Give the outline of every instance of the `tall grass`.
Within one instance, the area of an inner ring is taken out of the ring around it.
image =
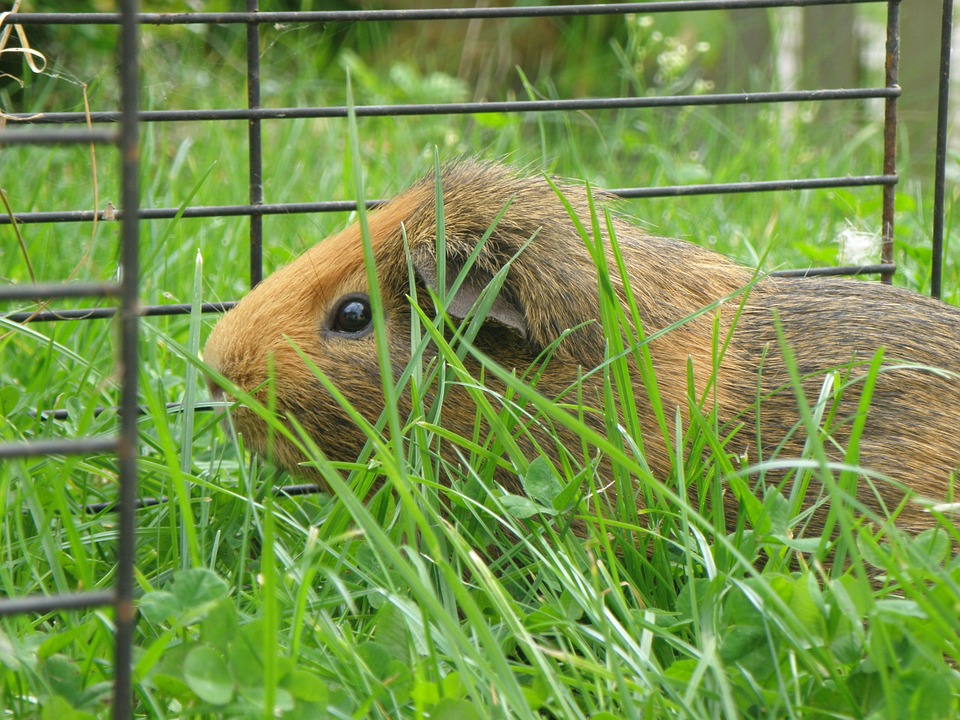
[[[441,293],[437,313],[414,316],[414,356],[431,345],[442,362],[397,369],[401,382],[384,393],[411,393],[415,423],[389,408],[380,426],[356,420],[370,441],[356,463],[332,464],[299,432],[262,410],[271,427],[303,446],[332,492],[291,498],[274,491],[292,481],[229,440],[218,417],[198,412],[197,347],[215,317],[156,318],[143,321],[141,495],[161,501],[138,512],[136,702],[144,717],[594,717],[945,717],[958,715],[958,582],[952,525],[914,537],[883,534],[838,513],[834,523],[849,564],[825,568],[821,538],[792,538],[800,509],[775,488],[754,496],[752,476],[727,456],[710,397],[690,397],[689,422],[666,406],[659,409],[660,437],[643,437],[629,424],[638,403],[656,402],[655,380],[633,307],[612,301],[601,266],[602,317],[611,344],[603,372],[610,421],[601,433],[585,422],[576,387],[557,405],[474,350],[470,324],[444,334]],[[879,129],[861,118],[831,151],[822,151],[798,117],[787,134],[777,108],[530,116],[266,122],[265,186],[268,202],[389,196],[442,159],[471,153],[581,177],[603,187],[870,172],[879,157]],[[113,514],[84,509],[115,496],[113,457],[49,457],[0,464],[0,592],[9,597],[111,587],[115,558]],[[102,321],[19,325],[0,319],[0,440],[92,436],[114,432],[116,398],[111,323]],[[879,223],[879,190],[641,201],[623,207],[654,231],[702,242],[765,270],[835,261],[837,233],[849,225],[868,232]],[[0,620],[0,706],[8,717],[98,717],[107,715],[113,635],[108,611],[66,611]],[[346,68],[358,103],[466,99],[470,89],[449,75],[423,73],[397,59],[385,65],[341,52],[319,67],[308,27],[265,31],[265,78],[269,105],[346,103]],[[143,204],[162,207],[243,203],[246,197],[243,123],[146,125],[143,136]],[[245,290],[245,220],[225,219],[144,222],[142,298],[149,303],[233,299]],[[146,34],[146,105],[232,107],[241,103],[242,31],[217,31],[204,37],[170,28]],[[3,149],[2,180],[14,211],[85,208],[117,197],[115,163],[99,149],[94,177],[89,149]],[[0,250],[5,281],[27,282],[27,256],[41,280],[108,279],[115,271],[114,227],[100,225],[22,225],[23,253],[7,229]],[[639,41],[623,31],[611,67],[605,47],[585,48],[577,77],[518,79],[519,92],[553,97],[596,76],[626,87],[656,90],[629,60]],[[267,269],[283,264],[352,217],[265,217]],[[923,290],[928,210],[907,184],[898,199],[900,281]],[[803,413],[810,445],[794,472],[842,491],[847,476],[825,460],[820,429],[835,397],[828,385]],[[443,425],[442,397],[452,384],[478,388],[489,377],[504,388],[500,396],[476,392],[477,414],[496,437],[455,437]],[[573,429],[584,447],[566,449],[561,464],[522,456],[514,441],[530,422]],[[63,79],[37,78],[27,90],[35,111],[80,102],[80,90]],[[77,57],[61,61],[88,84],[94,110],[110,107],[109,72],[87,71]],[[641,449],[654,441],[677,448],[670,477],[652,476]],[[607,508],[593,493],[607,482],[591,447],[611,458],[621,502]],[[607,219],[601,207],[581,221],[584,242],[595,251]],[[521,478],[524,494],[510,494],[493,482],[495,465],[503,461]],[[741,522],[729,533],[719,510],[725,490],[741,501]],[[628,493],[630,478],[641,478],[646,510],[640,519]],[[453,468],[436,451],[440,441],[460,447],[465,463]],[[647,397],[631,397],[629,374],[647,378]],[[945,285],[957,296],[957,266],[949,262]],[[725,338],[717,336],[712,350],[719,363]],[[66,408],[65,420],[43,414]]]

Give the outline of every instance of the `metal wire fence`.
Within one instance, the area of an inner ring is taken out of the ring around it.
[[[0,302],[35,301],[50,304],[67,298],[107,298],[115,304],[95,309],[49,309],[4,314],[6,320],[18,323],[92,320],[117,317],[120,327],[117,360],[122,390],[117,434],[108,438],[76,438],[0,444],[0,459],[69,454],[115,453],[119,460],[117,500],[117,563],[113,590],[41,597],[32,596],[0,598],[0,615],[32,614],[112,605],[116,630],[112,711],[115,719],[133,716],[131,661],[134,643],[134,548],[135,508],[151,502],[137,499],[138,326],[142,317],[188,313],[190,305],[141,306],[139,288],[138,227],[156,219],[249,217],[249,285],[256,285],[263,277],[263,217],[271,215],[343,211],[354,208],[353,203],[329,201],[274,203],[264,202],[261,122],[268,120],[347,117],[347,106],[261,108],[261,25],[281,23],[359,23],[379,21],[416,22],[641,13],[646,14],[846,4],[848,0],[676,0],[668,2],[312,12],[259,12],[258,0],[247,0],[245,13],[140,13],[137,0],[121,0],[118,13],[44,13],[5,15],[1,25],[103,25],[120,27],[120,106],[117,111],[5,114],[6,126],[0,133],[0,146],[11,152],[17,145],[94,144],[116,147],[121,168],[122,188],[119,209],[22,212],[0,216],[0,225],[47,223],[88,223],[94,220],[120,220],[121,278],[117,283],[71,283],[0,287]],[[835,177],[806,177],[745,182],[620,188],[613,191],[626,199],[877,186],[883,189],[881,257],[873,264],[781,272],[785,275],[878,274],[887,282],[894,272],[894,189],[898,181],[896,159],[900,0],[863,0],[887,5],[884,80],[883,86],[804,91],[706,94],[689,96],[574,98],[554,100],[356,106],[356,117],[383,117],[503,113],[530,113],[808,102],[880,101],[884,104],[883,163],[876,174]],[[139,207],[139,137],[145,124],[174,122],[213,123],[228,120],[248,121],[248,202],[244,204],[174,208]],[[245,25],[247,104],[244,108],[143,110],[139,102],[139,37],[161,25]],[[933,293],[940,292],[952,0],[944,4],[933,257]],[[203,312],[221,312],[233,303],[204,303]]]

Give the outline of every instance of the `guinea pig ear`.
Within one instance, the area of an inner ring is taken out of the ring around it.
[[[477,304],[484,290],[489,287],[495,276],[478,268],[476,262],[467,272],[447,306],[447,312],[453,317],[462,321]],[[485,317],[517,332],[523,338],[529,338],[530,332],[526,317],[521,307],[509,299],[501,286]],[[412,253],[412,264],[419,278],[434,292],[438,291],[437,263],[436,254],[422,250]],[[448,261],[446,265],[446,279],[448,287],[454,284],[462,271],[462,267]]]

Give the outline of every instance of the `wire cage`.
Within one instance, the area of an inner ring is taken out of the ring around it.
[[[142,304],[138,243],[143,227],[155,220],[247,218],[248,286],[255,286],[264,276],[264,219],[272,216],[337,212],[353,209],[351,202],[322,199],[307,201],[266,198],[264,188],[263,124],[300,119],[342,120],[349,115],[347,105],[264,107],[261,62],[266,53],[260,28],[285,24],[440,23],[456,20],[488,20],[504,23],[527,19],[596,15],[659,14],[852,4],[843,0],[674,0],[660,2],[489,7],[281,12],[260,10],[258,0],[247,0],[245,12],[205,13],[141,13],[136,0],[121,0],[117,13],[5,13],[0,20],[0,31],[16,27],[31,30],[47,24],[119,29],[119,104],[116,110],[86,112],[55,109],[41,114],[5,113],[0,146],[8,154],[28,145],[91,145],[114,147],[122,171],[118,208],[12,211],[0,214],[4,244],[11,242],[17,229],[37,224],[119,223],[120,274],[116,282],[6,285],[0,288],[0,303],[39,303],[38,309],[2,311],[5,324],[115,321],[118,328],[116,361],[121,391],[115,431],[106,435],[0,444],[0,460],[57,455],[115,454],[118,460],[116,483],[116,570],[110,588],[52,596],[25,596],[0,598],[0,615],[38,615],[111,605],[115,630],[113,718],[133,716],[132,663],[136,614],[134,595],[136,509],[151,502],[138,492],[138,340],[141,324],[154,316],[190,313],[191,303]],[[354,110],[358,119],[460,115],[577,113],[622,109],[643,110],[703,106],[748,106],[787,103],[882,103],[882,165],[871,174],[754,179],[745,181],[622,187],[613,191],[622,198],[635,199],[846,188],[881,188],[881,255],[871,263],[779,271],[783,276],[877,274],[887,283],[894,273],[894,191],[897,184],[897,124],[900,0],[861,0],[887,8],[882,84],[874,87],[749,92],[489,100],[358,105]],[[140,187],[143,127],[176,123],[181,127],[229,122],[247,122],[246,165],[247,196],[228,206],[152,207]],[[247,101],[243,108],[165,107],[146,109],[142,104],[140,47],[146,36],[174,26],[204,27],[243,26],[246,30],[245,72]],[[944,188],[952,1],[945,0],[943,10],[933,241],[932,291],[939,296],[942,276]],[[57,307],[66,299],[104,300],[94,308]],[[204,302],[201,310],[215,314],[229,308],[233,302]],[[16,185],[22,178],[6,177],[5,182]]]

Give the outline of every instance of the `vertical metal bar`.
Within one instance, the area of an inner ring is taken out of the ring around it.
[[[262,205],[263,200],[261,123],[260,119],[250,119],[248,129],[249,175],[249,199],[252,206]],[[259,23],[251,20],[247,25],[247,76],[248,108],[259,109],[261,100],[260,85],[260,42]],[[262,249],[262,216],[254,213],[250,218],[250,287],[254,287],[262,280],[263,274]],[[258,0],[247,0],[247,11],[251,13],[259,12]]]
[[[935,180],[935,187],[931,271],[931,295],[936,298],[941,298],[945,204],[945,175],[949,114],[949,90],[953,0],[944,0],[943,4],[940,63]]]
[[[888,7],[885,70],[885,87],[890,88],[898,88],[899,52],[899,28],[900,0],[890,0]],[[896,175],[897,114],[897,96],[892,96],[885,101],[883,174],[888,175]],[[894,214],[896,189],[895,185],[885,185],[883,189],[882,202],[882,234],[881,263],[892,264],[894,260]],[[881,282],[891,284],[894,271],[890,270],[881,274]]]
[[[139,285],[139,185],[139,138],[138,115],[139,106],[138,0],[121,0],[120,48],[121,122],[119,141],[121,168],[121,205],[123,212],[121,231],[122,252],[121,265],[122,271],[119,319],[120,331],[119,373],[121,382],[120,416],[121,422],[118,446],[119,486],[119,505],[118,560],[115,590],[115,616],[114,693],[112,715],[115,720],[126,720],[132,717],[132,658],[135,609],[133,600],[135,551],[135,503],[137,492],[138,407],[137,400]]]

